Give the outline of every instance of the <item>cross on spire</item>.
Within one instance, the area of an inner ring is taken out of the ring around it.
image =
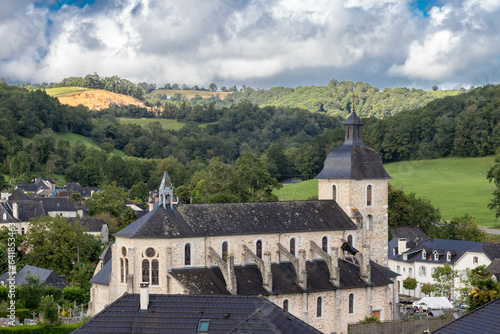
[[[354,93],[354,89],[353,88],[353,93],[351,97],[352,97],[352,112],[355,112],[355,97],[356,97]]]

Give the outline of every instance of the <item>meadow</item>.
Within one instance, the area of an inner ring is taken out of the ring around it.
[[[498,224],[495,219],[494,212],[488,209],[487,204],[491,201],[494,185],[489,183],[485,176],[493,164],[494,157],[481,157],[479,158],[451,158],[415,161],[407,161],[387,164],[383,165],[392,178],[390,182],[394,187],[401,188],[408,194],[413,192],[418,197],[428,199],[435,207],[440,209],[443,219],[449,220],[464,213],[468,213],[476,219],[479,225],[487,227],[494,227]],[[317,196],[317,180],[310,180],[287,186],[273,192],[282,200],[303,200]]]
[[[91,90],[92,89],[77,87],[59,87],[55,88],[51,88],[45,89],[45,92],[49,95],[53,97],[66,97],[81,93],[87,91]]]
[[[74,144],[78,141],[82,142],[85,147],[88,148],[92,148],[97,150],[101,150],[101,148],[94,142],[89,138],[84,136],[72,133],[56,133],[55,135],[59,138],[64,139],[68,141],[72,144]],[[121,157],[125,156],[125,152],[115,149],[110,153],[117,155]]]

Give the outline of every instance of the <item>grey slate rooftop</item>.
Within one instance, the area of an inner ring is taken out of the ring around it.
[[[335,201],[331,200],[323,200],[320,201],[266,202],[239,203],[189,204],[174,205],[173,209],[168,207],[164,209],[157,201],[152,211],[137,220],[114,235],[118,237],[192,237],[190,236],[253,234],[278,233],[284,231],[292,232],[330,230],[355,230],[356,226]]]
[[[364,144],[362,138],[362,130],[363,122],[359,119],[354,110],[344,124],[346,132],[344,145],[331,151],[326,158],[323,170],[315,177],[318,179],[389,179],[391,178],[384,168],[379,154],[375,151]]]
[[[397,255],[393,255],[393,249],[398,247],[398,238],[393,238],[389,243],[388,252],[389,250],[388,258],[392,260],[401,261],[411,263],[415,262],[444,263],[454,263],[459,259],[467,252],[473,252],[482,253],[484,252],[483,247],[488,244],[489,243],[468,241],[444,239],[434,239],[422,241],[421,243],[410,249],[405,252],[407,255],[407,260],[404,261],[403,254]],[[490,250],[490,256],[485,252],[486,255],[492,260],[491,256],[495,253],[496,248],[492,247]],[[437,261],[432,257],[433,251],[437,251],[440,255]],[[451,261],[448,261],[445,255],[449,250],[451,254]],[[426,259],[422,259],[422,250],[426,250]]]
[[[15,285],[17,286],[27,284],[26,277],[27,279],[28,274],[39,279],[44,285],[53,286],[60,288],[64,288],[65,286],[69,285],[65,280],[65,279],[57,275],[54,271],[29,265],[25,265],[15,276]],[[4,273],[4,274],[0,276],[0,280],[4,280],[4,285],[6,281],[5,281],[8,277],[8,273]]]
[[[104,225],[108,224],[103,220],[99,218],[93,217],[82,217],[78,218],[68,218],[68,222],[71,223],[78,221],[80,221],[87,232],[101,232],[103,225]]]
[[[112,259],[110,259],[110,260],[106,262],[99,272],[92,277],[90,281],[91,284],[94,284],[109,285],[112,268]]]
[[[334,286],[329,280],[329,272],[326,264],[322,259],[306,262],[307,280],[307,291],[319,291],[358,287],[393,285],[391,278],[397,276],[397,274],[371,261],[371,284],[366,283],[359,277],[359,267],[347,261],[342,260],[338,261],[340,272],[340,286]],[[257,266],[252,264],[244,266],[235,266],[235,271],[238,295],[263,295],[306,292],[297,283],[297,278],[293,266],[290,262],[272,263],[271,268],[273,279],[273,290],[271,294],[262,287],[263,282],[261,273]],[[169,273],[184,286],[190,294],[198,294],[207,295],[218,294],[229,295],[222,273],[218,267],[205,268],[174,269]]]
[[[125,294],[73,332],[77,334],[90,333],[94,334],[103,333],[167,333],[171,334],[182,333],[199,333],[198,326],[201,319],[209,321],[208,330],[201,333],[246,333],[265,334],[290,333],[319,334],[319,331],[265,299],[261,297],[235,296],[153,295],[149,295],[149,301],[148,310],[140,310],[140,294]]]
[[[489,303],[484,305],[454,321],[431,333],[442,334],[487,334],[500,333],[500,298],[499,298]]]

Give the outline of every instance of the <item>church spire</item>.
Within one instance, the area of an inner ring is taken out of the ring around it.
[[[173,187],[167,171],[165,171],[160,186],[159,190],[160,202],[163,206],[165,208],[168,200],[171,202],[169,203],[172,208],[173,204]]]

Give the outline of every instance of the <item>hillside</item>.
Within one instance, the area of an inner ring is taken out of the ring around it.
[[[413,192],[416,196],[430,200],[434,207],[439,208],[443,219],[449,220],[468,212],[477,220],[479,225],[493,227],[497,225],[494,212],[488,209],[487,205],[491,199],[493,185],[486,180],[486,173],[493,164],[493,157],[482,157],[480,158],[452,158],[416,161],[408,161],[385,164],[385,168],[392,178],[390,182],[395,188],[403,188],[406,194]],[[282,200],[305,200],[312,197],[317,196],[317,180],[310,180],[287,186],[273,192]]]
[[[46,90],[47,94],[58,98],[61,103],[72,106],[83,105],[92,110],[100,110],[108,108],[112,104],[123,106],[132,104],[141,107],[147,107],[143,102],[130,96],[114,93],[109,91],[101,90],[81,89],[73,87],[64,87],[62,88],[54,88]]]
[[[179,94],[184,95],[186,99],[191,100],[197,95],[201,96],[202,98],[206,98],[219,96],[220,100],[224,100],[231,92],[210,91],[190,90],[173,90],[159,89],[152,91],[149,95],[153,96],[158,95],[165,95],[172,98],[175,94]]]
[[[340,81],[332,79],[328,85],[322,86],[309,86],[292,88],[288,87],[272,87],[268,90],[245,87],[243,91],[235,92],[228,95],[224,101],[220,101],[219,105],[227,106],[233,103],[247,100],[262,106],[268,105],[294,107],[315,111],[325,112],[330,115],[345,117],[351,110],[353,90],[355,95],[355,107],[358,114],[363,117],[374,116],[379,118],[394,115],[401,111],[422,107],[435,99],[460,94],[459,90],[429,92],[420,89],[400,87],[380,89],[364,82]]]

